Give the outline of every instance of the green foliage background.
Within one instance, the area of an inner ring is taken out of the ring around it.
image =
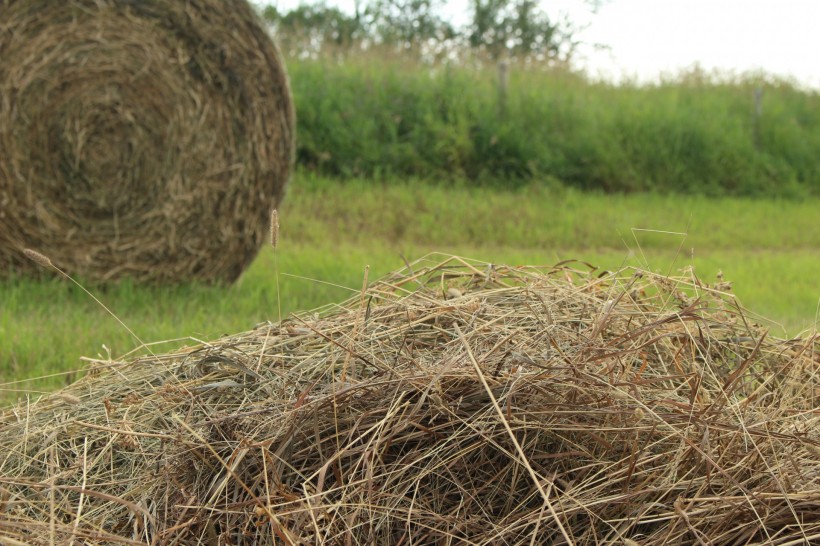
[[[290,59],[288,66],[298,114],[298,161],[304,168],[335,177],[357,176],[381,180],[391,177],[411,177],[515,187],[533,180],[583,189],[616,192],[650,191],[710,195],[801,197],[820,194],[820,96],[787,82],[752,76],[734,78],[710,76],[696,70],[659,85],[611,84],[596,82],[563,68],[524,63],[510,65],[507,91],[500,90],[496,65],[485,63],[426,63],[383,50],[344,55],[343,61],[329,54],[315,59]],[[759,111],[754,97],[760,92]]]

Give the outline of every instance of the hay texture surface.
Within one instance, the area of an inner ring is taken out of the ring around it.
[[[74,0],[69,2],[0,0],[0,274],[37,271],[20,253],[21,248],[37,249],[70,273],[103,280],[125,277],[148,281],[233,281],[255,256],[263,240],[270,211],[280,201],[289,175],[293,146],[294,116],[286,74],[277,50],[245,0],[134,1]]]
[[[726,295],[689,276],[674,279],[631,271],[598,275],[564,266],[544,269],[491,266],[451,256],[416,263],[375,283],[347,303],[296,316],[208,344],[125,362],[99,362],[97,370],[65,390],[4,412],[0,425],[0,541],[7,543],[159,544],[642,544],[816,544],[820,542],[820,343],[816,335],[785,341],[770,338]]]

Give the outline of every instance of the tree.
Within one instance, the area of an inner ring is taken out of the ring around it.
[[[468,41],[472,48],[485,51],[494,59],[502,57],[514,57],[524,59],[554,59],[558,57],[566,40],[571,39],[571,34],[552,21],[548,15],[538,7],[538,3],[533,0],[471,0],[472,20],[469,29]]]
[[[436,12],[443,3],[439,0],[373,0],[366,8],[365,13],[371,33],[379,42],[408,48],[412,48],[424,43],[439,42],[451,39],[455,36],[455,29]]]
[[[465,28],[456,28],[440,14],[446,0],[356,0],[354,14],[350,15],[334,7],[329,7],[323,3],[302,4],[282,15],[271,5],[262,10],[263,17],[276,26],[284,49],[290,54],[307,55],[317,54],[328,46],[344,49],[380,44],[397,47],[425,58],[434,58],[438,56],[457,57],[466,50],[481,51],[492,59],[509,58],[526,61],[568,61],[576,44],[574,39],[577,29],[567,20],[552,20],[535,0],[470,0],[471,20]],[[593,11],[608,0],[577,0],[587,3]]]
[[[280,14],[273,5],[263,8],[262,15],[267,22],[276,26],[285,47],[292,52],[297,51],[310,51],[317,52],[328,45],[345,48],[350,47],[365,37],[367,33],[362,23],[358,10],[353,16],[349,15],[334,7],[329,7],[322,3],[302,4],[284,14]]]

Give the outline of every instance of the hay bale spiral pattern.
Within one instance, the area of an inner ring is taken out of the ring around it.
[[[184,2],[107,0],[61,2],[0,0],[0,263],[0,274],[35,271],[38,266],[21,255],[25,246],[40,251],[68,272],[103,281],[127,276],[142,281],[234,281],[251,261],[264,241],[270,210],[281,201],[292,163],[294,116],[287,78],[279,53],[251,7],[243,0],[193,0]]]

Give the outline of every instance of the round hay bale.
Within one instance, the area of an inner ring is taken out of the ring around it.
[[[245,0],[132,1],[122,0],[81,0],[66,2],[1,0],[0,11],[0,275],[37,269],[20,252],[26,247],[38,250],[70,273],[101,280],[127,277],[142,281],[234,281],[253,259],[264,241],[270,210],[279,204],[290,174],[294,143],[294,113],[286,74],[280,55],[254,11]]]

